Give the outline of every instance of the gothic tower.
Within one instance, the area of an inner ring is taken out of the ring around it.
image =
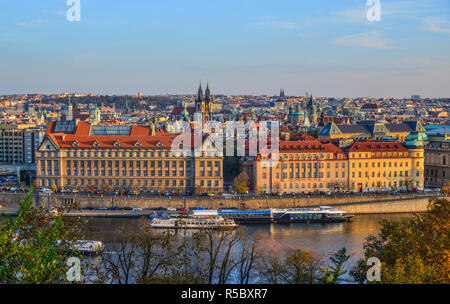
[[[204,123],[213,119],[213,99],[210,92],[209,85],[208,85],[204,96],[202,89],[201,84],[200,84],[197,97],[195,103],[195,108],[197,113],[201,113],[202,115],[202,119],[203,123]]]
[[[209,85],[208,83],[207,88],[205,94],[205,111],[204,115],[206,120],[204,121],[212,121],[213,119],[213,99],[210,92]]]

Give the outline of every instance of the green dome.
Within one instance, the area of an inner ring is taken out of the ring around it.
[[[410,147],[419,147],[423,146],[422,142],[417,140],[410,140],[412,141],[407,141],[405,142],[405,146]]]
[[[427,141],[429,140],[427,135],[425,133],[421,132],[412,132],[407,136],[406,140],[407,142],[410,141]]]

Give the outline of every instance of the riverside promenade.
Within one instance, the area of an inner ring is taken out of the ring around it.
[[[60,194],[49,195],[40,193],[34,195],[34,205],[53,208],[76,203],[82,209],[72,214],[77,216],[98,217],[139,217],[151,215],[156,209],[179,208],[192,208],[225,209],[229,208],[238,209],[298,208],[328,205],[352,214],[411,213],[426,211],[430,199],[436,197],[438,194],[413,194],[409,193],[400,195],[353,195],[334,197],[326,196],[311,196],[287,197],[261,196],[236,198],[204,197],[146,197],[124,196],[88,195]],[[19,207],[17,202],[24,194],[9,194],[5,195],[0,194],[0,214],[15,214]],[[101,207],[111,209],[112,206],[122,208],[140,207],[143,211],[123,210],[86,210],[86,208],[93,209]]]

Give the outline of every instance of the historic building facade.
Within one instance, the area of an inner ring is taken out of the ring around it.
[[[316,141],[280,141],[280,161],[273,166],[269,166],[270,161],[259,156],[246,161],[247,167],[251,161],[252,172],[251,176],[253,189],[257,192],[264,193],[306,193],[318,191],[350,191],[359,192],[410,189],[423,187],[424,161],[424,151],[422,147],[408,146],[398,142],[357,142],[346,148],[339,148],[336,144]]]
[[[223,184],[222,151],[217,151],[211,137],[207,136],[202,138],[200,147],[192,147],[190,155],[172,149],[172,144],[179,134],[152,134],[151,128],[144,126],[95,126],[85,122],[67,121],[57,121],[49,124],[45,138],[37,153],[37,182],[39,187],[51,188],[55,186],[59,189],[98,189],[131,190],[144,190],[157,192],[198,193],[219,193],[223,191]]]
[[[414,132],[425,133],[425,128],[417,121],[404,121],[399,124],[391,124],[370,120],[362,120],[354,124],[337,124],[333,122],[329,122],[319,131],[318,138],[341,139],[350,138],[362,140],[370,139],[383,140],[389,139],[402,142],[406,140],[407,136]]]
[[[328,144],[317,141],[280,141],[279,161],[275,163],[260,156],[253,159],[253,167],[252,182],[254,190],[261,193],[304,193],[317,191],[336,190],[344,190],[347,188],[348,176],[348,165],[347,156],[345,152],[333,144]]]

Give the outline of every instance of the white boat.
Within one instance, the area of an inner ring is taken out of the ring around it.
[[[69,246],[71,250],[82,253],[88,255],[98,254],[102,252],[105,248],[104,244],[100,241],[80,240],[76,240],[78,241],[69,242]],[[62,243],[59,239],[58,242],[57,240],[58,245]]]
[[[186,215],[188,216],[183,216],[168,218],[157,218],[153,219],[150,225],[153,228],[180,229],[234,229],[239,226],[231,219],[226,219],[221,216],[200,216]]]
[[[316,223],[343,222],[347,222],[354,216],[346,214],[346,211],[335,209],[331,207],[327,206],[319,206],[321,207],[303,208],[279,209],[271,209],[272,219],[273,222]]]

